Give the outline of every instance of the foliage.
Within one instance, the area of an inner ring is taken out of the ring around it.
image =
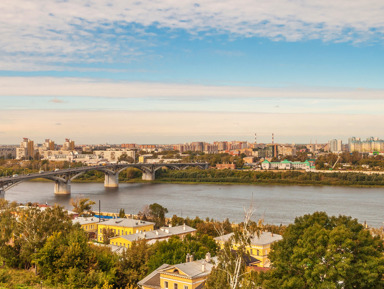
[[[36,255],[35,261],[41,276],[48,280],[51,284],[66,284],[70,288],[80,288],[84,287],[91,288],[95,286],[101,286],[105,283],[114,279],[114,274],[117,257],[110,253],[110,248],[98,247],[94,247],[88,243],[88,235],[82,230],[78,228],[73,230],[68,234],[64,235],[56,232],[50,237],[42,249]]]
[[[210,252],[213,255],[215,255],[217,250],[217,246],[213,238],[206,235],[200,236],[195,236],[187,235],[183,241],[177,236],[173,236],[166,242],[156,242],[153,246],[153,254],[150,258],[148,262],[148,266],[151,272],[165,263],[171,265],[173,264],[184,263],[187,254],[193,254],[196,260],[201,259],[205,257],[206,253]]]
[[[148,266],[148,262],[153,251],[150,247],[145,240],[140,240],[133,243],[129,250],[125,250],[119,259],[116,270],[117,279],[116,286],[119,288],[125,286],[136,286],[137,282],[144,278],[148,274],[149,270]]]
[[[119,218],[126,218],[125,211],[122,207],[119,211],[118,219]]]
[[[2,236],[0,240],[0,255],[10,267],[31,268],[33,254],[42,248],[49,237],[55,232],[69,232],[73,225],[67,213],[59,206],[54,207],[41,210],[38,208],[30,208],[17,211],[17,218],[13,213],[9,213],[15,209],[10,209],[3,211],[0,215],[0,221],[3,225]]]
[[[154,204],[149,205],[149,210],[147,216],[148,219],[155,222],[155,227],[158,228],[159,228],[165,225],[165,214],[168,213],[168,209],[164,207],[157,203],[152,203]]]
[[[103,228],[102,231],[102,238],[103,244],[107,245],[110,244],[110,238],[115,237],[115,233],[114,233],[113,229],[107,228]]]
[[[92,206],[96,203],[88,198],[77,198],[75,199],[71,199],[71,204],[73,207],[73,211],[79,214],[80,215],[84,214],[84,212],[91,213],[92,211]]]
[[[207,218],[205,221],[199,218],[200,217],[195,217],[195,219],[191,219],[187,217],[186,219],[176,216],[178,215],[173,215],[172,219],[171,217],[171,222],[172,226],[176,226],[185,224],[191,227],[196,228],[198,234],[205,234],[214,237],[218,237],[219,233],[218,229],[224,230],[224,234],[230,233],[233,231],[232,226],[228,218],[226,219],[222,222]]]
[[[250,277],[256,277],[256,274],[251,275],[247,268],[247,260],[249,260],[250,256],[247,249],[250,245],[252,237],[260,232],[262,221],[258,223],[251,222],[251,218],[253,214],[253,210],[251,206],[245,213],[244,221],[231,235],[228,241],[225,242],[218,254],[218,263],[211,276],[208,277],[206,289],[224,288],[233,289],[255,288],[257,284],[256,279]],[[224,233],[222,228],[221,234],[223,237]]]
[[[356,220],[346,216],[330,217],[325,212],[317,212],[313,214],[296,218],[294,224],[289,225],[284,235],[284,239],[272,245],[272,249],[269,255],[273,268],[265,284],[266,288],[293,288],[297,289],[312,288],[384,288],[384,267],[383,244],[379,237],[372,237],[369,231],[364,229]]]
[[[183,170],[159,170],[156,177],[158,181],[169,182],[196,182],[219,183],[236,183],[259,184],[310,185],[329,185],[352,186],[384,186],[384,175],[376,174],[368,174],[352,172],[344,173],[332,172],[334,173],[310,172],[305,172],[293,170],[287,171],[250,171],[228,170],[217,170],[215,169],[201,170],[194,168]]]

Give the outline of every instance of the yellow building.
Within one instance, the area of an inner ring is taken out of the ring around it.
[[[139,233],[148,232],[153,231],[155,223],[151,222],[143,221],[139,220],[129,219],[121,218],[123,219],[112,219],[98,223],[98,231],[97,229],[98,237],[98,241],[103,241],[102,238],[103,229],[110,230],[117,236],[121,236]]]
[[[133,241],[137,241],[141,239],[145,239],[150,242],[148,243],[165,240],[172,236],[179,236],[182,240],[187,235],[191,234],[195,234],[196,231],[197,230],[184,224],[179,226],[171,227],[163,227],[158,230],[148,231],[129,235],[125,235],[114,237],[109,240],[111,245],[119,246],[127,248],[131,247]]]
[[[268,259],[268,255],[270,251],[271,244],[277,241],[282,240],[282,235],[274,234],[270,232],[263,232],[258,236],[255,234],[251,239],[251,245],[246,248],[250,255],[258,260],[258,262],[253,264],[254,266],[261,267],[270,267],[270,260]],[[224,247],[224,243],[230,240],[234,233],[229,234],[225,235],[215,238],[215,240],[220,246],[222,248]],[[236,249],[237,245],[233,245],[233,249]]]
[[[78,223],[80,224],[82,229],[89,233],[92,232],[96,233],[98,228],[99,219],[95,217],[75,217],[77,218],[73,219],[73,224]]]
[[[204,287],[204,284],[214,266],[209,253],[207,253],[206,258],[201,260],[194,261],[192,256],[187,255],[187,262],[179,264],[173,265],[164,264],[142,280],[138,282],[142,289],[151,289],[155,288],[168,289],[200,289]]]

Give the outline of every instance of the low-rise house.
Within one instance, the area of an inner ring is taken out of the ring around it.
[[[270,261],[268,258],[268,254],[270,251],[270,247],[272,243],[282,240],[282,235],[274,234],[270,232],[262,232],[259,236],[256,234],[251,238],[251,242],[250,246],[245,247],[250,255],[258,260],[258,262],[253,262],[253,267],[270,267]],[[222,236],[216,237],[215,240],[220,246],[222,248],[224,247],[224,243],[230,240],[234,233],[230,233]],[[234,244],[233,249],[236,249],[236,244]]]
[[[172,236],[178,236],[183,240],[187,235],[192,234],[192,235],[196,233],[196,229],[195,229],[184,224],[184,225],[172,227],[163,227],[158,230],[149,231],[145,232],[140,232],[135,234],[118,236],[110,239],[110,243],[113,245],[120,246],[127,248],[131,248],[132,242],[142,239],[149,241],[149,243],[158,241],[162,241],[166,240]]]
[[[140,233],[153,231],[155,223],[146,221],[131,219],[121,218],[119,219],[112,219],[105,221],[99,223],[97,233],[98,231],[98,241],[103,241],[103,229],[110,230],[113,232],[115,236],[121,236]]]
[[[208,252],[206,258],[201,260],[194,261],[192,256],[187,255],[187,262],[179,264],[173,265],[164,264],[139,282],[137,283],[143,289],[200,289],[204,288],[204,285],[214,266],[214,262]]]

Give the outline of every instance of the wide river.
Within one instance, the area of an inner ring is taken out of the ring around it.
[[[228,217],[232,221],[238,222],[243,220],[244,212],[244,207],[249,207],[252,199],[255,211],[255,220],[263,216],[266,223],[275,224],[288,224],[293,222],[295,217],[318,211],[325,211],[331,215],[348,215],[356,218],[361,222],[365,221],[372,226],[379,227],[383,225],[384,217],[384,188],[358,188],[322,186],[270,186],[238,185],[204,185],[198,184],[194,185],[180,184],[127,184],[121,183],[119,189],[105,189],[102,183],[72,183],[72,196],[55,196],[53,192],[54,188],[53,182],[26,182],[18,185],[6,192],[2,197],[8,200],[24,203],[29,202],[35,202],[52,204],[57,203],[71,210],[70,199],[79,196],[89,198],[97,203],[93,208],[98,211],[98,201],[101,200],[101,211],[118,212],[120,208],[124,208],[126,213],[137,213],[145,206],[156,202],[167,208],[170,212],[166,215],[170,217],[174,214],[185,217],[207,217],[222,220]]]

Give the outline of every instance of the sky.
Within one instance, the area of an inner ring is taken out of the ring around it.
[[[384,138],[382,127],[384,120],[384,2],[380,0],[270,0],[266,1],[252,0],[159,1],[97,0],[1,0],[0,5],[0,100],[0,144],[18,144],[24,136],[41,143],[47,137],[60,144],[69,137],[79,144],[116,143],[182,143],[196,141],[242,140],[253,141],[255,132],[259,142],[270,142],[272,132],[277,143],[323,143],[335,138],[346,140],[351,136]]]

